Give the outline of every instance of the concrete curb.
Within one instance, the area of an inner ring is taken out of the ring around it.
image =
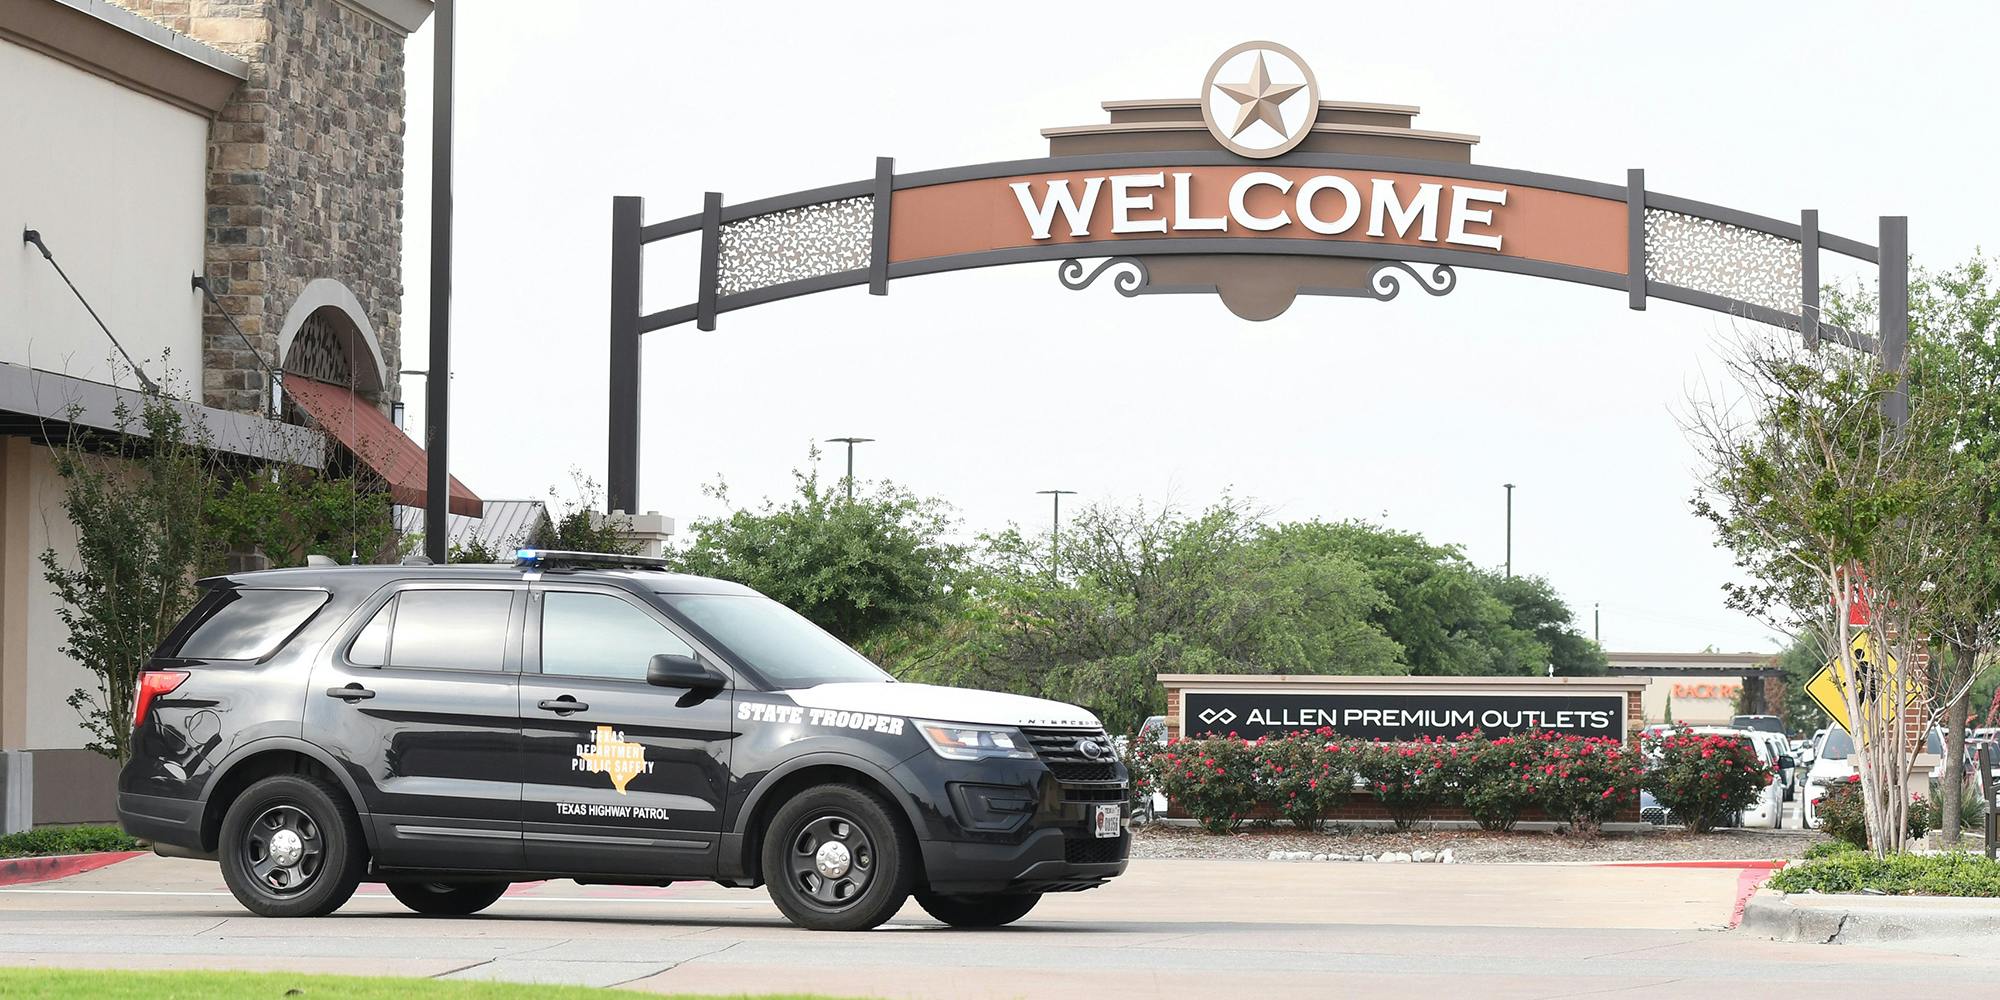
[[[1833,894],[1788,894],[1777,892],[1759,892],[1745,903],[1740,926],[1744,932],[1780,941],[1830,944],[1902,941],[1925,938],[2000,935],[2000,900],[1933,897],[1897,897]]]
[[[68,855],[15,858],[0,860],[0,887],[48,881],[91,871],[149,853],[142,851],[126,851]]]

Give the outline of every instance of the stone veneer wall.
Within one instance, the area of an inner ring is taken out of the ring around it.
[[[210,127],[206,271],[221,302],[266,360],[274,362],[285,315],[307,282],[324,277],[346,284],[366,310],[391,374],[400,364],[400,239],[404,158],[404,33],[338,0],[114,0],[168,27],[250,62],[249,77]],[[265,377],[259,365],[211,306],[204,323],[203,398],[211,406],[254,412],[265,407]]]

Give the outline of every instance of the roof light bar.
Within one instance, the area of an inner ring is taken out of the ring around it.
[[[585,552],[531,548],[519,548],[515,554],[515,565],[521,569],[552,571],[583,568],[611,568],[660,570],[669,567],[665,558],[622,554]]]

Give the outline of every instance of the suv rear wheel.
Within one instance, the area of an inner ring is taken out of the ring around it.
[[[367,856],[358,820],[341,790],[320,779],[300,774],[281,774],[259,780],[243,791],[228,808],[221,829],[219,851],[224,879],[237,901],[257,915],[286,917],[317,916],[335,911],[353,895],[363,873]]]
[[[423,914],[445,916],[463,916],[476,913],[488,907],[503,895],[510,883],[501,882],[391,881],[386,884],[392,895],[413,911]]]
[[[779,807],[765,831],[761,869],[774,902],[792,923],[813,930],[864,930],[883,924],[907,901],[914,878],[915,847],[911,836],[889,811],[893,807],[867,791],[845,784],[827,784],[810,788]]]
[[[1041,897],[1040,893],[1018,894],[998,894],[942,895],[919,890],[915,896],[921,907],[934,918],[955,927],[984,928],[1004,926],[1020,919],[1035,907]]]

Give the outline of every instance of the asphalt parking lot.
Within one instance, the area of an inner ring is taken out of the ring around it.
[[[985,998],[1138,995],[1153,997],[1462,995],[1487,997],[1678,996],[1709,988],[1739,995],[1825,997],[1880,983],[1975,992],[2000,980],[2000,959],[1762,941],[1725,929],[1747,883],[1739,869],[1537,865],[1290,864],[1261,861],[1143,861],[1105,890],[1048,899],[1020,925],[1000,931],[957,931],[933,922],[913,905],[881,930],[857,934],[811,933],[786,926],[762,892],[689,885],[664,888],[581,887],[567,881],[520,885],[484,915],[458,919],[416,917],[372,885],[334,916],[304,921],[248,916],[228,895],[213,864],[145,857],[65,879],[0,889],[0,964],[76,967],[284,970],[572,983],[711,993],[809,991],[838,996]]]

